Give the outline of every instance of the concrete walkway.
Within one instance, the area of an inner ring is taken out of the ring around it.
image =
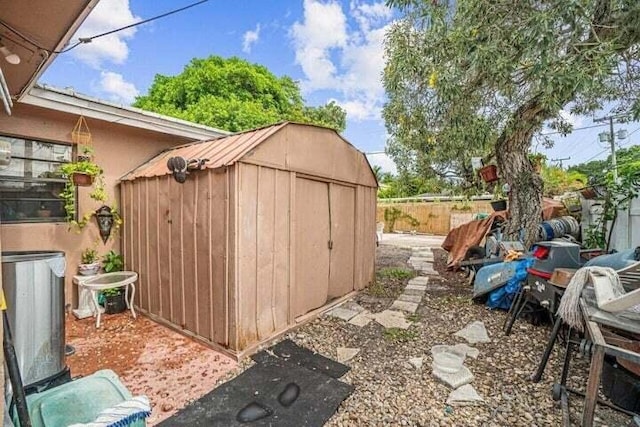
[[[410,280],[404,291],[392,305],[390,310],[396,310],[411,313],[415,313],[426,291],[430,277],[436,276],[439,274],[433,269],[434,257],[432,249],[440,247],[444,238],[443,236],[436,236],[405,234],[392,234],[384,234],[379,244],[390,245],[412,249],[412,254],[407,263],[418,272],[418,276]]]

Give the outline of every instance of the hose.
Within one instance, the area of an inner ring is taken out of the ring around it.
[[[32,425],[27,407],[25,391],[23,385],[16,354],[12,341],[11,332],[6,311],[3,311],[3,318],[4,331],[3,338],[3,348],[7,367],[17,411],[21,427],[32,427]]]

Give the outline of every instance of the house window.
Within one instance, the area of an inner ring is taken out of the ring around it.
[[[0,135],[0,140],[6,141],[11,144],[12,154],[10,165],[0,169],[0,222],[5,223],[28,222],[57,222],[64,221],[65,216],[64,203],[59,195],[64,187],[66,181],[58,171],[60,165],[72,161],[72,146],[62,144],[9,137]]]

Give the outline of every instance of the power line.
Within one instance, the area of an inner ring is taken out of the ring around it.
[[[37,48],[45,51],[51,54],[59,54],[67,52],[77,47],[82,44],[86,44],[95,39],[118,32],[160,19],[173,14],[178,13],[206,2],[210,0],[202,0],[185,6],[135,23],[103,33],[88,37],[78,38],[78,42],[65,49],[59,51],[51,50],[40,45],[32,39],[0,19],[0,24],[9,30]]]
[[[597,125],[583,126],[585,127],[572,128],[572,132],[575,131],[583,130],[588,129],[605,126],[608,124],[595,124]],[[556,132],[543,133],[539,134],[542,136],[546,136],[550,135],[561,134],[565,132],[558,131],[554,131]]]

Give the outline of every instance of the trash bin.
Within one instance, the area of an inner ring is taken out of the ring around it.
[[[7,307],[8,319],[24,387],[36,384],[45,384],[68,373],[65,362],[64,286],[65,258],[63,252],[49,251],[31,251],[27,252],[2,252],[2,278]],[[10,389],[8,375],[5,380],[6,388]]]

